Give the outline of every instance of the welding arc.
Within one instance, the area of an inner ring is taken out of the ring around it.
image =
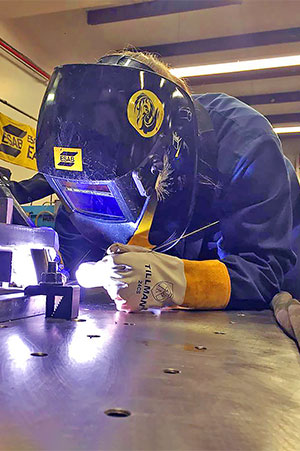
[[[178,239],[176,239],[158,246],[150,250],[150,252],[157,251],[165,247],[165,246],[169,246],[171,244],[180,242],[183,239],[193,235],[211,227],[220,223],[219,219],[218,221],[216,221],[193,231],[186,234],[185,234]]]

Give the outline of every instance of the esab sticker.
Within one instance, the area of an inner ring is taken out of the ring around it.
[[[128,103],[127,110],[127,116],[130,123],[137,131],[143,137],[149,138],[155,135],[160,129],[164,116],[164,108],[162,103],[154,93],[148,90],[139,90],[132,95]]]
[[[54,147],[54,161],[56,169],[72,171],[83,171],[82,160],[82,148],[72,148]]]

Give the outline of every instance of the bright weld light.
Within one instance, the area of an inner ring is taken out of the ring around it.
[[[100,281],[99,270],[96,263],[94,262],[85,262],[87,263],[82,263],[77,270],[75,275],[78,282],[82,287],[86,288],[90,288],[99,286]]]
[[[184,77],[221,74],[245,71],[266,69],[295,66],[300,65],[300,55],[295,55],[293,56],[277,57],[244,61],[240,61],[224,63],[206,65],[175,68],[171,70],[171,73],[179,78]]]
[[[31,352],[29,348],[17,334],[12,334],[14,335],[9,336],[6,341],[11,361],[15,368],[22,369],[20,370],[25,370],[29,359],[30,359],[30,352]]]
[[[30,249],[26,246],[19,246],[13,249],[12,260],[12,269],[11,282],[13,282],[19,287],[24,287],[30,285],[37,285],[37,276]]]
[[[98,329],[96,321],[89,317],[88,322],[80,324],[80,327],[74,328],[69,341],[68,348],[68,356],[71,361],[80,364],[88,364],[94,362],[99,355],[112,338],[112,331],[116,330],[112,325],[103,330]],[[90,339],[87,335],[92,332],[101,336],[95,339],[96,340]]]
[[[300,126],[293,126],[289,127],[280,127],[274,128],[274,131],[278,134],[295,133],[300,133]]]

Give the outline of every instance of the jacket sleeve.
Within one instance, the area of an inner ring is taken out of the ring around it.
[[[296,263],[296,258],[291,249],[292,211],[290,189],[287,172],[279,141],[276,136],[269,133],[257,138],[249,143],[245,156],[240,159],[235,168],[232,178],[224,192],[222,202],[221,238],[218,242],[218,254],[221,261],[227,266],[231,282],[231,296],[227,308],[262,308],[266,306],[280,289],[283,282],[284,274]]]
[[[38,173],[31,178],[20,182],[8,181],[7,184],[12,193],[20,204],[23,204],[35,201],[43,198],[54,193],[54,190],[50,186],[42,174]]]

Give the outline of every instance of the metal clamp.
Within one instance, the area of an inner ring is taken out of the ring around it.
[[[80,286],[76,285],[63,285],[62,276],[57,270],[57,266],[56,262],[48,262],[48,271],[42,274],[42,279],[39,285],[34,285],[26,287],[24,291],[26,296],[35,296],[42,295],[46,296],[46,312],[45,314],[46,318],[56,318],[70,320],[78,317],[80,296]]]

